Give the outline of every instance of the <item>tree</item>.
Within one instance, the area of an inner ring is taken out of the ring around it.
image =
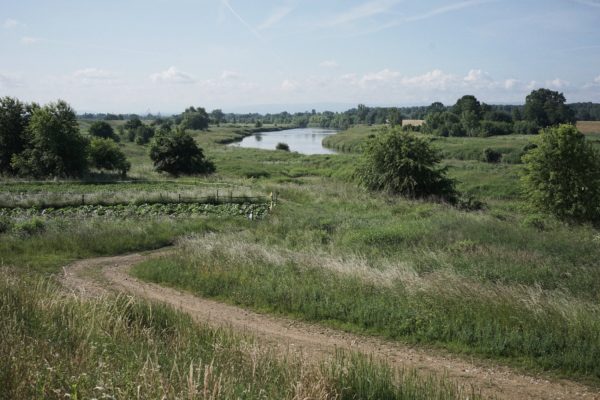
[[[135,117],[129,120],[123,125],[126,130],[132,130],[132,131],[143,125],[143,124],[139,118]]]
[[[356,112],[357,116],[357,122],[360,123],[364,123],[366,122],[366,118],[369,111],[369,109],[366,105],[362,104],[358,104]]]
[[[24,151],[13,157],[12,166],[20,175],[30,175],[38,177],[59,176],[80,176],[87,171],[87,150],[88,142],[80,133],[75,111],[64,100],[37,108],[33,109],[27,129],[28,143]]]
[[[478,120],[482,118],[482,107],[480,103],[475,96],[471,95],[466,95],[458,99],[455,105],[451,108],[452,112],[460,116],[466,112],[474,114],[474,117]]]
[[[563,94],[552,90],[541,88],[543,89],[533,90],[526,98],[523,114],[524,119],[535,123],[541,128],[552,126],[564,123],[575,123],[575,112],[565,104],[566,100]]]
[[[170,132],[162,132],[156,135],[151,143],[150,150],[150,157],[157,171],[163,171],[175,176],[182,174],[208,174],[214,172],[215,169],[214,164],[204,158],[202,149],[197,146],[191,135],[181,128],[178,128]]]
[[[522,180],[525,195],[533,209],[552,214],[562,219],[583,222],[587,221],[596,223],[600,222],[600,155],[578,130],[572,125],[564,124],[557,127],[548,128],[541,131],[535,147],[528,150],[522,158],[524,162],[524,172]]]
[[[427,109],[427,113],[442,112],[446,111],[446,108],[443,103],[439,102],[433,102]]]
[[[225,114],[223,113],[221,109],[216,109],[211,112],[211,118],[214,124],[216,124],[218,127],[224,120]]]
[[[457,196],[453,181],[446,177],[446,168],[439,166],[441,155],[426,139],[418,137],[413,134],[396,129],[387,129],[369,141],[362,157],[356,170],[356,176],[361,184],[370,190],[387,192],[391,194],[401,195],[411,198],[417,198],[438,197],[450,202],[456,202]]]
[[[11,159],[25,149],[27,143],[26,130],[30,115],[31,107],[24,104],[16,99],[8,97],[0,98],[0,174],[5,173],[13,174],[15,172],[11,164]]]
[[[204,130],[208,128],[209,124],[209,117],[205,109],[201,107],[196,108],[190,107],[183,112],[181,119],[181,127],[185,129]]]
[[[93,138],[90,142],[89,155],[89,159],[91,166],[100,170],[117,171],[124,177],[130,169],[131,165],[124,154],[119,147],[113,140],[104,138]]]
[[[89,134],[94,137],[109,139],[116,141],[120,141],[117,135],[115,135],[114,131],[110,124],[104,121],[96,121],[89,127]]]
[[[399,109],[395,107],[388,109],[388,120],[389,124],[391,127],[395,127],[397,125],[402,125],[402,116]]]
[[[151,126],[147,126],[149,125],[142,124],[142,125],[138,127],[133,131],[134,133],[134,139],[136,144],[145,144],[149,142],[155,134],[155,129]]]

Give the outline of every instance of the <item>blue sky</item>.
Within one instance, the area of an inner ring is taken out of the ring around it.
[[[525,95],[535,88],[546,87],[564,92],[568,101],[600,101],[600,0],[444,0],[428,1],[406,0],[155,0],[0,0],[0,94],[43,103],[60,98],[70,102],[78,111],[115,112],[177,112],[192,104],[210,109],[272,111],[279,109],[340,108],[361,102],[370,105],[420,105],[440,101],[450,105],[463,94],[473,94],[487,103],[523,103]]]

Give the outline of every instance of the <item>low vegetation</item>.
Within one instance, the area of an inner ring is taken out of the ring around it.
[[[29,398],[193,398],[216,399],[245,398],[316,398],[457,399],[465,397],[457,387],[448,382],[432,378],[422,378],[409,371],[395,371],[359,356],[341,354],[328,365],[308,364],[293,353],[284,357],[253,339],[194,323],[190,317],[164,306],[137,301],[130,298],[108,296],[93,300],[84,300],[65,294],[52,282],[20,276],[7,278],[4,273],[0,279],[0,323],[3,327],[3,339],[0,343],[0,399]]]

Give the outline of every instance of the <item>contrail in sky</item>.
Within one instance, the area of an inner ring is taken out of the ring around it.
[[[240,16],[230,4],[228,0],[221,0],[222,4],[245,26],[248,30],[260,40],[262,41],[263,39],[259,32],[255,29]]]

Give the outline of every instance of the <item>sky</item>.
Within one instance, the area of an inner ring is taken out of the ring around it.
[[[336,111],[361,103],[373,106],[427,105],[437,100],[452,105],[463,94],[472,94],[482,101],[494,104],[522,104],[530,90],[542,87],[563,92],[568,102],[585,101],[600,102],[600,0],[158,0],[0,0],[0,95],[41,103],[64,99],[79,112],[147,113],[176,113],[191,105],[231,112],[268,112],[330,109]]]

